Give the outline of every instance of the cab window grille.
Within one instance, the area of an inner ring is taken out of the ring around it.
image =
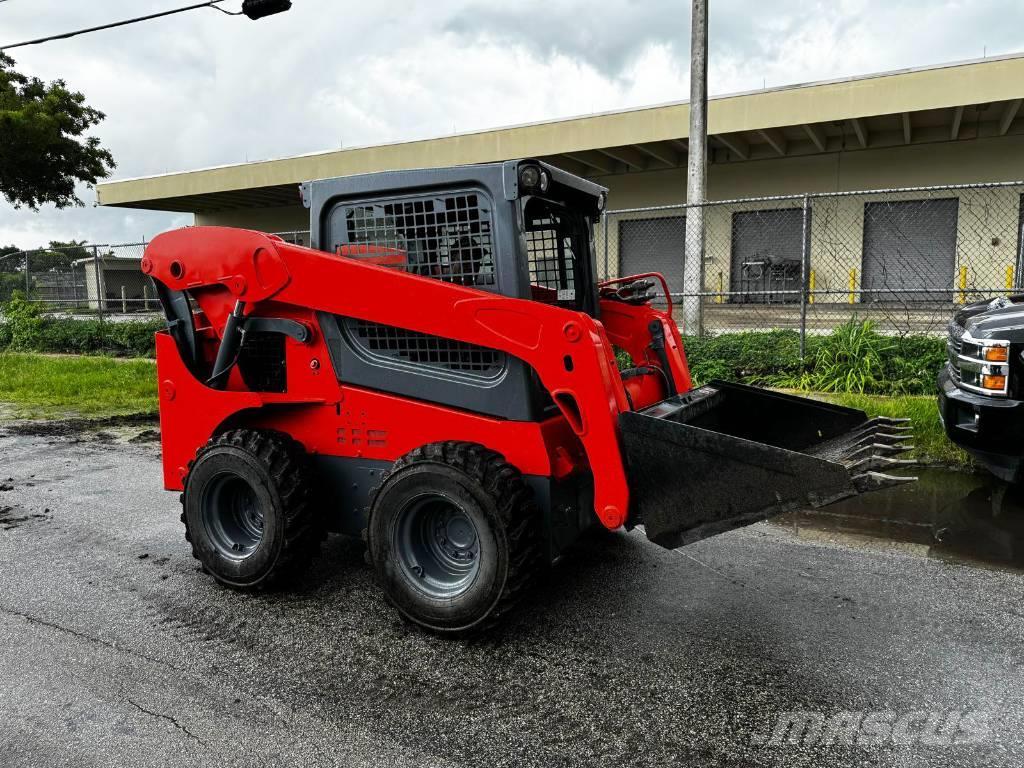
[[[493,251],[491,206],[485,195],[461,191],[376,202],[359,202],[343,206],[343,242],[334,244],[337,252],[390,268],[399,269],[421,276],[485,290],[496,290],[497,286]],[[385,325],[349,318],[345,323],[351,342],[374,354],[426,367],[439,368],[471,376],[487,378],[497,375],[504,368],[505,356],[499,351]]]
[[[367,259],[388,267],[403,269],[411,273],[461,285],[486,288],[496,285],[492,238],[492,217],[489,204],[483,196],[469,192],[376,203],[359,203],[344,207],[346,243],[335,243],[335,250],[348,248],[349,255]]]
[[[533,198],[526,205],[524,211],[528,266],[533,299],[539,301],[574,309],[582,309],[585,290],[579,290],[584,283],[579,255],[586,259],[588,242],[578,219],[559,206],[539,198]]]
[[[350,320],[351,325],[361,346],[373,353],[413,363],[486,377],[496,375],[502,368],[504,356],[499,351],[463,342],[420,333],[386,325],[360,320]]]
[[[529,257],[530,280],[532,285],[556,290],[575,289],[575,255],[573,254],[571,237],[562,237],[560,244],[557,224],[550,218],[533,220],[532,225],[543,228],[528,230],[526,234]]]

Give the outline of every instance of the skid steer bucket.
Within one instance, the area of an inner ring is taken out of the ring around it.
[[[901,420],[882,418],[870,419],[861,411],[743,385],[715,381],[710,384],[663,401],[641,411],[620,414],[620,429],[627,461],[633,524],[643,523],[648,539],[667,548],[674,548],[794,509],[823,506],[853,495],[915,480],[883,472],[914,463],[897,457],[911,448],[909,429]]]

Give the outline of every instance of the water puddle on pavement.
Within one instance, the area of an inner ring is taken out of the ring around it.
[[[774,519],[771,524],[791,529],[801,538],[833,541],[868,548],[898,550],[922,556],[981,567],[992,567],[1024,573],[1024,489],[1011,487],[984,474],[969,474],[929,468],[916,471],[919,482],[846,500],[823,509],[791,513]]]

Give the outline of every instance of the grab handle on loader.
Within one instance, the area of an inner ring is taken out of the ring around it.
[[[663,275],[658,272],[648,272],[605,280],[598,283],[599,289],[615,285],[632,282],[639,280],[650,278],[656,279],[661,285],[667,306],[665,311],[668,317],[672,317],[673,304],[667,282]]]

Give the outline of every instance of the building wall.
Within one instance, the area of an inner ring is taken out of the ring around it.
[[[1024,179],[1024,135],[993,139],[953,142],[712,165],[709,174],[709,199],[719,201],[763,196],[1009,181]],[[1005,285],[1007,267],[1017,268],[1020,200],[1023,187],[945,193],[886,195],[887,200],[955,196],[960,198],[955,278],[950,288],[959,288],[961,267],[966,267],[967,285],[988,289]],[[818,290],[840,291],[849,285],[851,270],[855,270],[854,285],[859,288],[863,254],[864,204],[878,196],[850,196],[814,201],[811,222],[811,258]],[[682,169],[615,176],[601,180],[610,188],[610,209],[681,204],[685,199],[685,174]],[[800,199],[708,207],[705,290],[717,291],[721,283],[727,291],[730,281],[732,218],[734,211],[802,206]],[[637,211],[613,217],[609,222],[606,252],[603,232],[598,235],[598,261],[612,277],[618,274],[618,220],[680,215],[680,209],[661,211]],[[681,270],[682,252],[677,256]]]
[[[195,214],[195,224],[206,226],[224,226],[251,229],[268,232],[286,232],[310,229],[309,211],[301,205],[286,207],[237,209]]]

